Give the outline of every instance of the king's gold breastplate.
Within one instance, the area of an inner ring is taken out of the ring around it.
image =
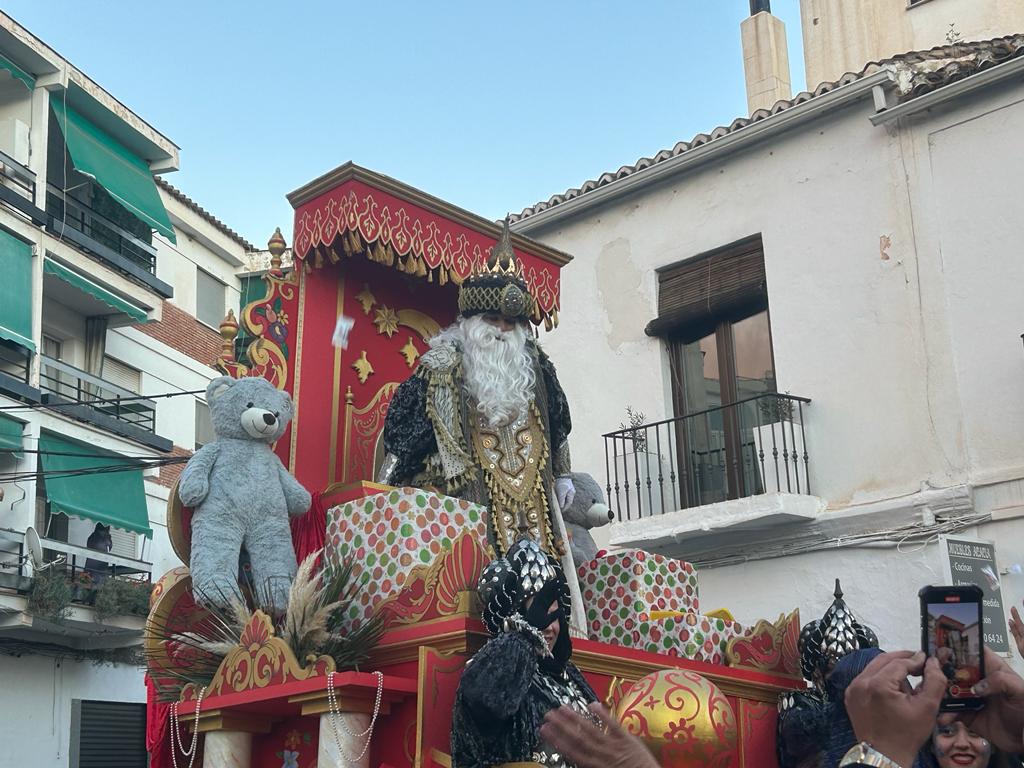
[[[525,412],[506,425],[491,426],[481,414],[477,414],[473,426],[473,443],[477,459],[482,467],[491,498],[491,517],[497,542],[503,554],[520,535],[525,533],[537,540],[546,551],[552,551],[551,531],[542,471],[548,459],[548,448],[537,409],[532,404]]]

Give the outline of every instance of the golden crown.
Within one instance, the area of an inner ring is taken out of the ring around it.
[[[534,314],[535,306],[525,279],[523,264],[515,255],[510,236],[509,222],[507,217],[503,223],[502,231],[486,262],[482,264],[475,265],[460,287],[458,305],[462,316],[494,312],[513,320],[525,320]]]
[[[515,255],[511,240],[508,217],[503,222],[501,234],[485,263],[475,265],[467,279],[490,275],[515,278],[525,282],[524,269],[522,264]]]

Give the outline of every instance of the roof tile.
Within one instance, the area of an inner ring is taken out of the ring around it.
[[[726,126],[718,126],[710,134],[700,133],[689,142],[680,141],[670,149],[663,149],[650,158],[642,158],[632,165],[624,166],[614,173],[608,172],[579,186],[528,207],[519,213],[510,215],[510,222],[519,221],[586,194],[619,179],[629,176],[733,133],[752,124],[814,99],[880,71],[891,71],[895,76],[901,102],[905,102],[1015,58],[1024,56],[1024,34],[1016,34],[985,41],[945,45],[922,51],[915,51],[868,63],[860,72],[844,74],[839,80],[820,83],[812,92],[804,91],[789,99],[777,101],[770,109],[758,109],[750,117],[739,117]]]

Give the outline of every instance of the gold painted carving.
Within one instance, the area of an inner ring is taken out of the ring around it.
[[[309,667],[302,667],[288,645],[283,639],[276,637],[270,617],[257,609],[243,630],[239,644],[224,659],[214,676],[206,695],[214,696],[262,688],[287,682],[307,679],[335,671],[335,662],[331,657],[324,655],[309,659]],[[190,684],[183,692],[183,700],[189,700],[195,697],[194,685]]]
[[[416,361],[420,355],[419,351],[413,343],[411,335],[408,339],[406,344],[399,350],[400,354],[404,357],[407,365],[411,370],[414,366]]]
[[[397,332],[399,321],[398,315],[394,310],[384,304],[382,307],[376,310],[375,315],[374,323],[380,335],[386,335],[389,339]]]
[[[371,290],[368,284],[364,284],[362,289],[355,297],[360,304],[364,315],[368,315],[376,302],[376,299]]]
[[[362,350],[359,358],[350,366],[356,371],[361,384],[365,384],[369,377],[376,372],[368,359],[366,350]]]

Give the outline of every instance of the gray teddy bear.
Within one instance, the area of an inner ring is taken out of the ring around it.
[[[181,476],[177,492],[183,504],[192,508],[190,572],[197,601],[222,605],[241,597],[237,578],[240,550],[244,546],[251,560],[253,583],[259,602],[281,613],[287,608],[289,590],[297,568],[288,517],[302,515],[311,505],[311,495],[285,468],[270,446],[283,434],[294,412],[290,396],[261,377],[236,379],[220,376],[209,383],[205,394],[217,440],[205,445],[190,458]]]
[[[599,551],[589,530],[609,523],[613,516],[606,503],[604,494],[599,484],[591,475],[583,473],[570,473],[570,477],[575,488],[575,492],[570,502],[562,511],[567,533],[570,540],[570,548],[574,563],[577,568],[593,559]]]

